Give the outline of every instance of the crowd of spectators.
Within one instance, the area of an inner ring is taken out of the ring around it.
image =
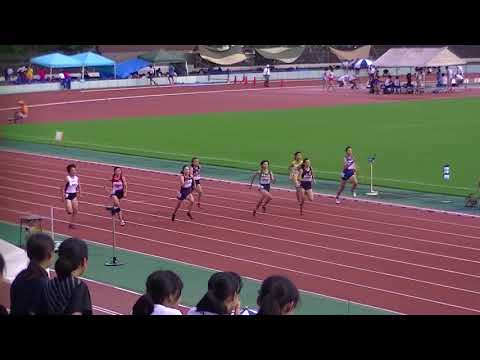
[[[54,264],[54,276],[50,268],[54,262],[55,243],[48,234],[39,232],[31,235],[27,238],[26,250],[29,261],[27,268],[18,273],[10,288],[10,315],[93,315],[93,308],[90,293],[87,285],[81,278],[88,268],[88,247],[85,241],[75,238],[70,238],[63,241],[58,248],[58,257]],[[282,276],[270,276],[264,280],[258,292],[257,303],[258,309],[250,309],[241,305],[240,296],[243,286],[243,280],[240,275],[234,272],[217,272],[210,277],[204,293],[195,306],[188,311],[186,315],[292,315],[300,302],[300,293],[291,280]],[[182,279],[174,272],[167,270],[158,270],[150,274],[146,281],[144,294],[138,298],[130,313],[137,316],[164,315],[183,315],[179,309],[184,285]],[[0,282],[5,268],[4,260],[0,253]],[[7,308],[0,303],[0,314],[7,315]]]

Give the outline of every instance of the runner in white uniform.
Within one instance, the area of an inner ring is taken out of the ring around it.
[[[269,168],[269,160],[263,160],[260,164],[260,170],[254,173],[251,179],[250,188],[252,188],[253,183],[256,177],[259,176],[259,190],[261,194],[259,201],[257,203],[256,207],[253,211],[253,215],[255,216],[258,209],[262,206],[263,211],[265,214],[267,204],[271,201],[273,197],[270,193],[270,189],[271,183],[275,183],[275,178],[273,174]]]
[[[62,200],[64,203],[67,214],[71,215],[71,221],[69,225],[71,229],[75,228],[75,218],[78,211],[78,201],[80,194],[80,186],[78,177],[76,174],[76,165],[71,164],[66,167],[68,175],[66,177],[66,181],[65,185],[61,188]]]

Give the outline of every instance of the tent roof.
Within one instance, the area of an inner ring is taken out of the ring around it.
[[[150,64],[150,62],[141,59],[135,58],[133,58],[128,60],[121,62],[117,64],[116,72],[117,78],[126,78],[132,73]]]
[[[305,49],[305,45],[300,45],[302,46],[288,47],[284,46],[270,47],[269,48],[255,47],[255,51],[256,51],[262,56],[267,59],[283,61],[282,62],[286,63],[293,63],[301,56]]]
[[[370,53],[371,45],[368,45],[361,47],[351,51],[343,51],[335,49],[331,47],[329,47],[332,53],[336,55],[339,59],[340,60],[353,60],[363,58],[368,58]]]
[[[112,66],[116,63],[112,60],[92,52],[85,52],[83,53],[82,53],[71,56],[72,58],[77,60],[81,62],[83,66],[89,67],[100,66]]]
[[[140,55],[138,58],[157,64],[183,63],[185,63],[186,59],[185,55],[180,52],[158,50],[150,52]]]
[[[203,59],[218,65],[231,65],[239,63],[247,59],[247,56],[244,54],[242,45],[235,45],[231,46],[226,50],[214,50],[212,47],[200,45],[199,50],[200,55]]]
[[[446,46],[442,48],[392,48],[379,58],[373,63],[377,67],[432,67],[456,65],[465,64],[466,62],[451,52]]]
[[[47,55],[39,56],[31,59],[31,63],[34,64],[50,68],[65,68],[82,67],[82,63],[78,60],[60,53],[53,53]]]

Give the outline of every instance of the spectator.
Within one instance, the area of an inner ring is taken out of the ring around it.
[[[192,308],[188,313],[188,315],[225,315],[240,314],[240,301],[239,297],[242,286],[240,275],[230,272],[220,272],[212,275],[208,283],[208,290],[198,303],[196,307]]]
[[[58,77],[60,81],[62,87],[65,88],[65,76],[63,72],[60,72],[58,75]]]
[[[175,83],[175,77],[174,79],[175,73],[175,69],[173,65],[174,64],[169,64],[168,71],[168,80],[170,85],[176,84]]]
[[[11,286],[10,292],[11,306],[11,315],[27,315],[46,314],[47,310],[45,301],[44,290],[49,278],[46,270],[51,266],[53,260],[54,250],[54,242],[48,234],[44,233],[35,233],[28,238],[26,245],[27,255],[30,261],[27,268],[19,273],[16,277]]]
[[[395,93],[397,93],[401,92],[401,85],[400,81],[399,76],[396,76],[394,81],[394,85]]]
[[[441,83],[441,87],[447,87],[448,83],[448,78],[446,74],[444,73],[442,73]]]
[[[25,74],[27,82],[30,83],[33,81],[33,68],[30,66],[29,66],[26,71]]]
[[[5,269],[5,262],[3,257],[1,253],[0,254],[0,282],[2,282],[4,281],[3,276]],[[8,312],[6,308],[3,304],[0,304],[0,315],[8,315]]]
[[[39,79],[40,82],[44,82],[46,77],[46,70],[42,68],[38,71]]]
[[[92,315],[92,307],[90,293],[87,286],[79,277],[86,271],[88,264],[88,248],[85,242],[76,238],[70,238],[63,241],[59,247],[58,252],[58,258],[55,264],[56,277],[48,281],[45,288],[47,305],[49,314],[66,315]]]
[[[9,82],[12,81],[12,77],[14,73],[13,69],[10,67],[7,69],[8,79]]]
[[[7,85],[9,83],[9,79],[8,68],[5,68],[4,71],[4,81]]]
[[[257,303],[259,307],[258,315],[289,315],[293,313],[300,301],[300,297],[298,289],[296,287],[288,278],[280,276],[271,276],[264,280],[261,286],[257,300]]]
[[[447,66],[446,66],[447,80],[447,86],[449,86],[451,84],[453,76],[453,70]]]
[[[270,66],[271,65],[267,64],[263,71],[264,81],[264,85],[265,87],[269,87],[269,81],[271,73],[270,70]]]
[[[407,81],[407,84],[406,82],[405,87],[407,91],[407,93],[411,93],[413,92],[412,75],[411,73],[407,73],[406,77]]]
[[[392,76],[390,75],[389,74],[386,80],[385,79],[384,88],[384,94],[389,94],[393,93],[394,89],[393,81],[392,80]]]
[[[442,77],[441,68],[439,67],[437,68],[436,79],[437,83],[437,87],[440,87],[442,83]]]
[[[177,274],[171,271],[156,271],[149,275],[146,284],[146,291],[149,299],[151,299],[154,305],[151,315],[182,315],[182,313],[177,309],[180,301],[183,287],[183,283]]]

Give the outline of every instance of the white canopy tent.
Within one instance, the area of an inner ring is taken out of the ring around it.
[[[393,48],[389,50],[374,62],[373,65],[378,68],[390,68],[413,67],[436,67],[460,65],[466,64],[466,61],[460,58],[453,53],[446,47],[440,48]]]

